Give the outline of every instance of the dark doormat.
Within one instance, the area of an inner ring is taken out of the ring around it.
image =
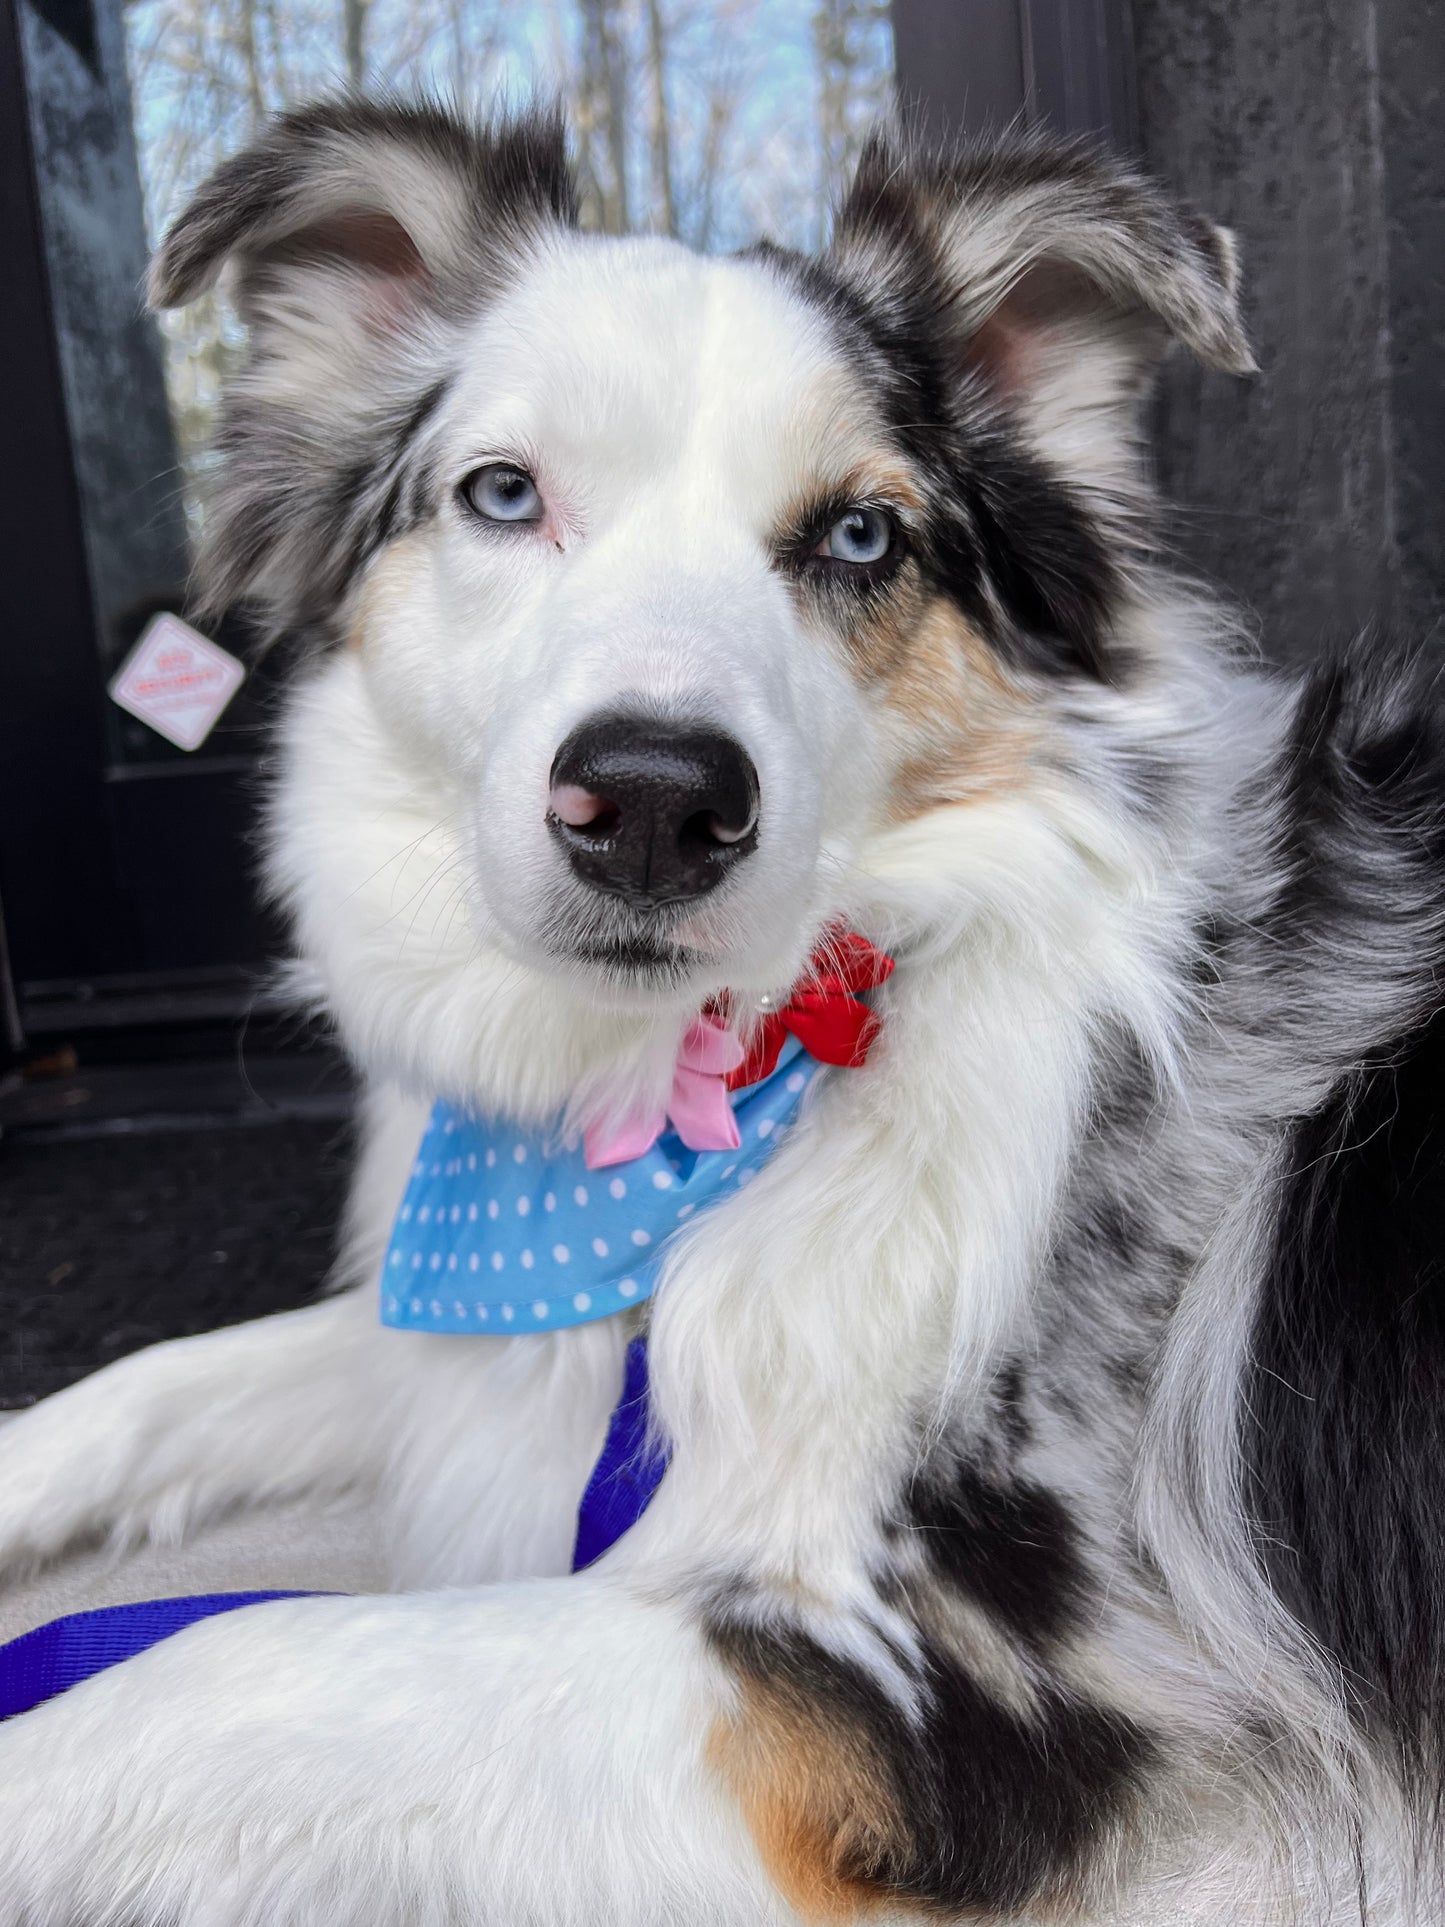
[[[351,1129],[335,1117],[202,1124],[107,1135],[0,1138],[0,1406],[24,1405],[143,1345],[301,1305],[317,1294],[331,1263],[349,1164]]]

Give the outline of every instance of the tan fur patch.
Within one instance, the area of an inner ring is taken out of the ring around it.
[[[769,1876],[797,1915],[819,1927],[860,1927],[884,1914],[889,1921],[938,1919],[936,1907],[900,1897],[886,1886],[888,1866],[907,1862],[912,1846],[900,1794],[863,1733],[787,1687],[742,1675],[739,1713],[716,1723],[707,1742],[707,1759],[737,1800]],[[1071,1927],[1099,1896],[1061,1874],[1030,1898],[1029,1920]],[[998,1920],[997,1911],[963,1907],[946,1916],[961,1923]]]
[[[994,655],[954,606],[943,599],[913,599],[911,607],[888,620],[892,635],[875,639],[878,674],[898,757],[891,785],[890,813],[895,821],[907,821],[941,807],[966,803],[1021,786],[1027,779],[1037,727],[1033,707],[1025,691],[1008,678]]]
[[[898,1907],[869,1877],[906,1848],[906,1830],[894,1790],[861,1733],[829,1720],[822,1710],[772,1684],[743,1679],[741,1711],[713,1727],[707,1757],[737,1798],[769,1875],[795,1911],[806,1920],[834,1927],[867,1919],[889,1903],[896,1918]]]

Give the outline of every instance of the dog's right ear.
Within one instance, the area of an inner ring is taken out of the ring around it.
[[[249,330],[248,355],[226,384],[192,595],[199,616],[245,605],[263,635],[335,636],[345,597],[371,555],[426,515],[428,498],[426,433],[462,351],[466,328],[547,233],[576,223],[561,114],[542,112],[472,128],[435,106],[347,98],[300,109],[275,120],[254,145],[220,165],[167,235],[151,270],[150,295],[156,307],[182,306],[224,279]]]
[[[308,270],[319,272],[364,311],[370,302],[381,322],[414,299],[445,301],[455,291],[472,291],[519,241],[549,225],[575,225],[576,209],[561,113],[545,111],[485,128],[470,127],[434,105],[344,97],[297,109],[274,120],[256,143],[219,165],[173,225],[154,260],[148,289],[153,307],[178,307],[198,297],[228,269],[243,315],[253,325],[263,321]]]
[[[1175,343],[1214,368],[1244,374],[1255,367],[1238,305],[1238,269],[1233,239],[1100,147],[1034,133],[941,151],[884,128],[867,141],[836,222],[831,254],[837,268],[883,312],[925,316],[942,348],[959,400],[972,393],[1009,407],[1062,477],[1096,496],[1138,500],[1142,406],[1166,351]],[[1127,535],[1130,509],[1114,535]]]

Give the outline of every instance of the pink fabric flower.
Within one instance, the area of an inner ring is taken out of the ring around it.
[[[693,1151],[738,1149],[741,1142],[728,1091],[727,1078],[743,1061],[744,1053],[738,1038],[719,1021],[706,1016],[695,1019],[685,1032],[679,1050],[671,1093],[665,1107],[636,1116],[615,1127],[590,1127],[585,1134],[586,1167],[596,1169],[637,1159],[650,1150],[670,1122],[683,1143]]]

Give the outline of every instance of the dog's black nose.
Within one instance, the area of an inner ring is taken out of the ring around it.
[[[753,762],[737,741],[705,725],[673,724],[647,718],[612,715],[584,722],[564,743],[553,764],[548,824],[577,875],[594,888],[645,909],[699,897],[717,885],[756,845],[758,782]]]

